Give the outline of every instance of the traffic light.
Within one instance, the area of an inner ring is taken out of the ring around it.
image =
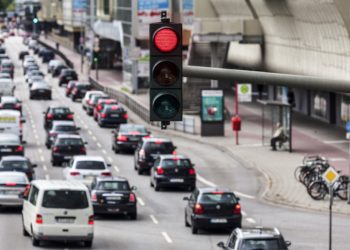
[[[161,22],[150,24],[150,121],[162,121],[162,129],[171,121],[182,121],[182,24],[176,23],[171,23],[170,19],[166,18],[166,13],[163,12]]]
[[[38,19],[37,18],[33,18],[33,23],[36,24],[38,23]]]

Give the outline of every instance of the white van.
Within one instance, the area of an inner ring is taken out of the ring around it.
[[[0,110],[0,133],[13,134],[18,135],[22,142],[23,135],[23,131],[22,129],[24,120],[21,118],[21,114],[20,111],[14,110]]]
[[[91,247],[93,242],[94,224],[93,210],[88,189],[86,186],[78,182],[55,180],[36,180],[31,182],[30,190],[23,193],[23,208],[22,212],[23,224],[23,236],[31,236],[33,246],[39,246],[41,241],[51,240],[56,241],[83,241],[86,247]]]
[[[15,86],[12,80],[13,79],[1,78],[0,81],[0,96],[13,96],[15,88]]]

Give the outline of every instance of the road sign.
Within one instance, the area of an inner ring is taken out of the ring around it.
[[[251,102],[252,100],[252,85],[250,84],[237,84],[238,92],[238,98],[239,102]]]
[[[338,172],[332,167],[329,167],[324,173],[322,176],[323,180],[330,186],[332,185],[338,180],[339,176]]]
[[[346,124],[346,131],[349,132],[350,132],[350,122],[349,120]]]

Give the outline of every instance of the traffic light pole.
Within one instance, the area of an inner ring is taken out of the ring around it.
[[[241,82],[250,82],[255,84],[285,86],[297,88],[304,88],[323,91],[342,92],[350,92],[350,81],[348,80],[333,79],[309,76],[287,74],[271,73],[267,72],[253,71],[229,69],[194,66],[183,66],[183,76],[187,77],[205,79],[227,80]]]

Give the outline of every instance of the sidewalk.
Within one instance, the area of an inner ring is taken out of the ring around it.
[[[180,132],[172,131],[166,131],[171,135],[175,135],[184,137],[204,143],[210,144],[221,149],[230,154],[241,162],[245,167],[259,171],[262,177],[266,179],[267,183],[265,190],[260,194],[263,200],[270,202],[296,207],[310,209],[320,211],[328,211],[329,202],[327,199],[323,201],[315,201],[310,198],[304,186],[294,179],[294,171],[296,167],[300,165],[304,156],[310,154],[322,154],[328,158],[332,166],[339,170],[344,174],[348,174],[349,163],[348,160],[348,143],[345,139],[345,131],[337,127],[323,123],[302,115],[296,114],[293,117],[293,153],[277,151],[279,152],[271,151],[269,145],[262,145],[261,108],[258,104],[240,104],[240,114],[242,121],[242,130],[239,134],[240,140],[240,145],[235,145],[235,138],[228,121],[225,125],[225,137],[203,137],[199,136],[199,125],[196,129],[197,135],[184,134]],[[99,83],[107,87],[119,90],[124,91],[125,86],[123,85],[121,72],[109,70],[99,70]],[[61,46],[60,49],[74,64],[75,69],[80,75],[81,80],[88,80],[88,71],[85,66],[81,74],[81,59],[79,54]],[[350,206],[346,202],[335,198],[333,210],[339,213],[350,214]],[[148,94],[134,95],[127,93],[134,99],[148,107],[149,103]],[[234,113],[234,100],[232,96],[226,96],[225,104],[231,113]],[[53,46],[54,42],[41,38],[41,41]],[[91,71],[91,76],[95,77],[95,71]],[[197,115],[196,122],[198,125],[200,120]],[[140,118],[138,121],[142,122]]]

